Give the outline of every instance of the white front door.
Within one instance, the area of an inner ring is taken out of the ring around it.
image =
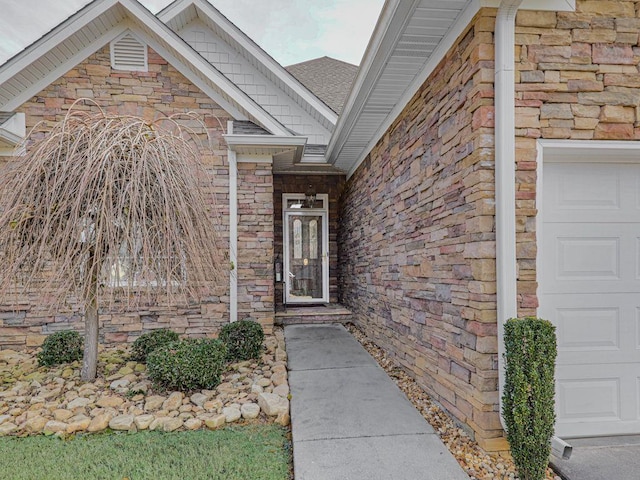
[[[568,437],[640,433],[640,163],[607,163],[600,161],[544,162],[539,254],[539,316],[550,320],[557,326],[558,352],[556,382],[557,436]]]
[[[285,303],[290,304],[313,303],[327,303],[329,298],[328,245],[328,212],[321,206],[325,204],[323,197],[318,200],[320,208],[287,208],[288,203],[295,206],[302,204],[292,199],[293,195],[285,195],[284,203],[284,267]]]

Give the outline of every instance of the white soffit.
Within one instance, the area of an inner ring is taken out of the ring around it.
[[[135,0],[95,0],[0,67],[0,111],[10,111],[16,108],[99,49],[129,29],[136,34],[230,114],[239,120],[250,119],[276,135],[291,136],[287,129],[208,62],[150,12]]]
[[[402,111],[415,93],[426,80],[482,7],[498,7],[501,0],[387,0],[363,58],[362,64],[328,147],[327,156],[329,162],[351,175]],[[575,8],[575,0],[525,0],[522,9],[570,11]]]

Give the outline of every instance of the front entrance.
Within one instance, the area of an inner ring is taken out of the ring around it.
[[[284,272],[285,296],[284,300],[286,304],[321,303],[328,303],[329,299],[328,290],[329,285],[328,264],[328,214],[327,209],[328,195],[318,195],[314,205],[307,205],[304,195],[297,195],[285,194],[283,198],[284,228]]]

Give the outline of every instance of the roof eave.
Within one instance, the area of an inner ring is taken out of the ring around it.
[[[326,157],[331,164],[336,165],[337,156],[359,116],[361,111],[365,104],[370,92],[381,70],[396,43],[391,40],[399,35],[410,13],[414,12],[419,0],[402,1],[398,0],[386,0],[365,52],[352,86],[327,148]]]
[[[136,0],[96,0],[69,18],[8,62],[0,70],[0,85],[19,73],[59,44],[110,9],[119,5],[126,10],[130,23],[138,22],[152,32],[156,37],[156,46],[164,43],[164,51],[166,55],[171,48],[181,57],[178,61],[184,63],[186,67],[209,78],[237,104],[239,108],[229,105],[232,114],[244,111],[274,134],[286,136],[290,134],[283,125],[228,79],[166,25]],[[47,84],[54,80],[49,78],[51,72],[43,78],[33,83],[36,92],[25,91],[15,96],[13,101],[0,105],[1,109],[13,110],[25,101],[39,91],[40,83],[46,79]],[[90,46],[94,45],[100,39],[96,39]],[[83,49],[81,53],[86,53]]]
[[[330,163],[348,172],[348,176],[352,175],[392,123],[402,111],[418,89],[426,80],[473,18],[482,7],[494,7],[499,5],[501,0],[471,0],[453,26],[442,38],[436,49],[421,70],[409,84],[396,104],[387,114],[380,127],[373,132],[366,144],[358,145],[362,150],[357,158],[347,161],[340,161],[340,153],[369,98],[372,89],[379,78],[383,66],[389,59],[403,28],[419,4],[421,0],[387,0],[385,4],[364,55],[362,63],[335,129],[330,140],[327,150],[327,158]],[[561,11],[575,11],[575,0],[524,0],[523,9]]]

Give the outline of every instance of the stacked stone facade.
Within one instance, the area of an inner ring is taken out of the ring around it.
[[[233,267],[238,268],[238,319],[252,318],[262,324],[266,332],[270,333],[273,325],[275,309],[274,302],[274,229],[273,182],[272,165],[268,163],[243,163],[238,163],[238,265]]]
[[[231,116],[152,49],[148,50],[148,72],[112,70],[109,46],[105,46],[48,86],[17,110],[26,114],[27,131],[40,121],[50,124],[61,121],[72,103],[79,98],[90,98],[109,114],[126,114],[139,116],[148,120],[180,113],[195,112],[204,120],[210,137],[212,150],[204,159],[204,166],[212,181],[212,214],[219,224],[220,248],[228,251],[229,211],[229,170],[222,128]],[[239,274],[240,307],[243,317],[251,317],[262,322],[269,332],[273,321],[273,288],[270,283],[273,248],[272,178],[270,165],[242,164],[239,177],[239,246],[240,269]],[[133,311],[101,311],[100,322],[101,343],[130,342],[146,331],[164,326],[187,336],[216,336],[221,326],[229,321],[229,277],[228,273],[216,283],[213,295],[200,304],[189,305],[167,304],[147,307]],[[0,307],[0,347],[22,348],[40,345],[47,334],[63,329],[75,328],[82,331],[82,307],[71,302],[64,310],[49,311],[46,292],[35,291],[14,304]],[[99,107],[88,102],[75,107],[95,110]],[[192,129],[201,126],[196,122],[184,120]]]
[[[538,305],[535,262],[537,252],[535,227],[536,221],[537,139],[589,140],[640,140],[640,56],[639,38],[640,28],[640,3],[631,1],[577,0],[575,12],[519,12],[516,22],[516,157],[518,287],[520,315],[534,314]]]
[[[274,230],[275,234],[275,253],[279,258],[284,259],[283,246],[283,218],[282,195],[286,193],[295,194],[304,194],[311,185],[317,194],[328,194],[329,200],[328,212],[329,222],[329,303],[336,303],[338,299],[338,254],[339,250],[338,237],[338,218],[339,212],[338,203],[345,179],[342,175],[287,175],[274,175],[274,193],[273,202],[275,210]],[[279,282],[276,286],[276,305],[283,305],[283,283]]]
[[[462,423],[470,427],[483,446],[502,448],[502,433],[498,413],[494,210],[493,99],[494,58],[493,35],[495,11],[482,10],[349,180],[342,199],[340,240],[340,281],[342,301],[356,313],[357,322],[374,341],[391,353],[439,403]]]
[[[356,312],[359,325],[415,377],[422,386],[461,423],[471,428],[481,445],[490,450],[506,448],[498,416],[494,190],[494,47],[495,9],[482,9],[347,183],[341,206],[340,255],[341,300]],[[640,140],[640,2],[577,0],[575,12],[519,12],[516,21],[516,176],[518,295],[519,315],[535,315],[538,304],[536,266],[537,139],[607,140]]]

